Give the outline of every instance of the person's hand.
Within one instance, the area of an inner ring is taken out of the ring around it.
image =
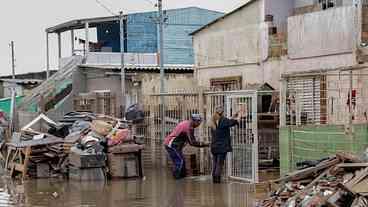
[[[202,142],[201,146],[204,147],[209,147],[210,145],[210,143],[205,141],[206,142]]]

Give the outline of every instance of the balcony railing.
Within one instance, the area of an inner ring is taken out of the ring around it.
[[[121,53],[117,53],[97,52],[91,52],[86,55],[86,60],[85,64],[90,65],[120,65],[121,63]],[[124,64],[129,65],[157,65],[158,63],[157,58],[157,54],[155,53],[125,53],[124,56]]]

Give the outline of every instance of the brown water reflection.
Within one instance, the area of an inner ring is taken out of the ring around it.
[[[172,180],[171,175],[164,171],[156,170],[149,173],[144,180],[124,180],[104,182],[79,182],[56,179],[28,180],[24,184],[24,189],[15,183],[5,179],[7,182],[0,183],[0,188],[4,186],[12,186],[13,191],[5,191],[0,192],[0,206],[11,206],[14,199],[19,200],[18,204],[13,206],[41,207],[48,206],[89,207],[118,207],[122,206],[131,207],[144,207],[148,206],[159,207],[242,207],[252,206],[253,201],[252,197],[254,190],[252,186],[235,182],[230,182],[226,184],[212,184],[209,177],[204,177],[190,178],[179,181]]]

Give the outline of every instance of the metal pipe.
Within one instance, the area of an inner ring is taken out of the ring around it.
[[[120,15],[120,41],[121,59],[121,68],[120,66],[121,72],[121,88],[122,92],[121,107],[122,118],[124,118],[125,114],[126,102],[126,94],[125,69],[124,55],[125,45],[125,41],[124,37],[125,33],[124,28],[124,16],[122,10],[119,15]]]
[[[71,47],[72,57],[74,54],[75,47],[74,38],[74,30],[73,29],[69,32],[71,32]]]
[[[58,55],[59,61],[62,56],[61,40],[61,33],[57,33],[58,37]]]
[[[50,63],[49,48],[49,34],[50,33],[46,32],[46,78],[47,80],[50,76]]]
[[[14,41],[11,41],[10,47],[11,45],[11,50],[12,60],[11,58],[12,66],[12,79],[15,79],[15,62],[14,47]]]
[[[10,117],[10,121],[9,126],[10,132],[13,132],[15,127],[14,128],[15,123],[16,109],[16,95],[15,82],[11,84],[11,104]],[[11,41],[10,48],[11,46],[11,52],[12,60],[11,58],[12,66],[12,78],[15,79],[15,62],[14,45],[14,41]]]
[[[165,87],[165,80],[164,61],[164,44],[163,29],[164,19],[162,7],[162,0],[158,0],[158,9],[159,37],[159,57],[160,77],[160,92],[161,94],[166,92]],[[162,141],[164,139],[166,134],[165,131],[165,97],[161,96],[160,100],[161,104],[161,137]]]
[[[350,98],[349,103],[349,129],[350,135],[352,135],[352,131],[353,115],[352,101],[353,99],[352,97],[353,93],[352,95],[353,89],[353,71],[350,71],[349,89],[349,100]]]
[[[85,56],[87,56],[90,50],[89,49],[89,24],[87,21],[85,24]]]

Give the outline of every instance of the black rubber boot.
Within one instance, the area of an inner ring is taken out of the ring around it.
[[[214,176],[213,179],[213,183],[221,183],[221,177],[219,176]]]

